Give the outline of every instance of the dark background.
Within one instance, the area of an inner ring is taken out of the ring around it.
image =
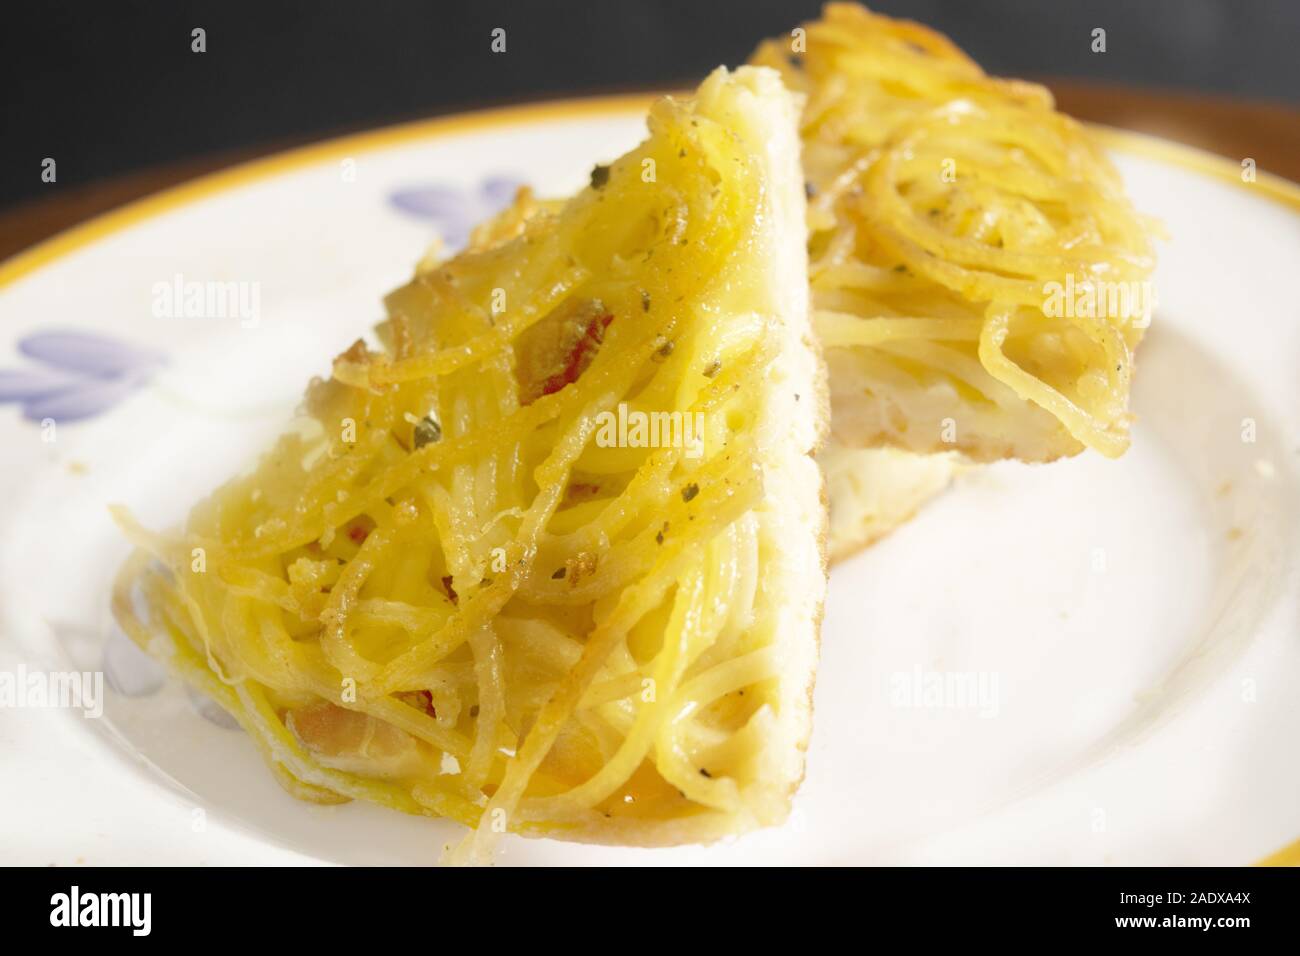
[[[0,66],[4,91],[3,150],[0,156],[0,207],[139,168],[217,152],[290,142],[481,105],[579,93],[692,84],[717,63],[739,64],[760,38],[783,33],[818,12],[817,0],[514,0],[454,0],[343,2],[292,0],[252,2],[66,2],[7,3],[0,25]],[[1300,98],[1300,0],[876,0],[873,9],[922,21],[949,34],[990,72],[1035,77],[1062,77],[1294,102]],[[507,29],[507,53],[490,52],[490,31],[497,26]],[[57,159],[58,184],[40,182],[41,159]],[[1091,29],[1107,29],[1107,53],[1091,53]],[[207,53],[190,52],[193,27],[207,29]]]

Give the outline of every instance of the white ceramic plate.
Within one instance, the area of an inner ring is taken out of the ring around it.
[[[833,572],[807,778],[788,826],[710,848],[641,851],[508,839],[503,863],[930,863],[1237,864],[1255,861],[1300,837],[1300,583],[1300,426],[1300,307],[1293,282],[1300,251],[1300,189],[1265,177],[1243,184],[1231,163],[1150,140],[1106,133],[1139,207],[1163,219],[1173,238],[1161,248],[1157,318],[1140,356],[1133,451],[1116,463],[1090,454],[1045,468],[1004,464],[972,474],[895,535]],[[209,177],[82,226],[0,267],[0,672],[106,671],[102,718],[35,706],[0,709],[0,861],[30,863],[431,863],[458,828],[358,804],[326,808],[297,803],[278,788],[241,732],[164,677],[114,628],[108,609],[109,580],[128,549],[107,515],[109,502],[126,503],[146,525],[166,526],[274,438],[309,378],[380,316],[379,295],[402,282],[437,230],[454,238],[492,209],[516,179],[558,195],[580,186],[593,162],[613,158],[641,138],[644,96],[481,113],[351,137]],[[181,282],[236,282],[258,309],[223,319],[168,318],[159,286]],[[968,678],[976,698],[929,691]]]

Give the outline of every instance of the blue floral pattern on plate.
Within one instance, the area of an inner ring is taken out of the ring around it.
[[[517,190],[524,183],[519,178],[507,175],[496,175],[484,178],[476,189],[469,190],[446,184],[437,184],[400,189],[390,194],[389,201],[395,208],[408,215],[433,222],[441,237],[452,251],[465,245],[474,226],[507,207],[512,201]]]
[[[63,330],[33,333],[18,341],[17,349],[23,355],[39,364],[17,369],[0,369],[0,403],[18,403],[26,419],[39,422],[48,419],[63,423],[87,419],[107,411],[135,390],[144,386],[165,363],[165,355],[155,350],[143,349],[117,339],[95,333]]]
[[[114,691],[126,697],[132,698],[149,696],[161,689],[166,679],[166,673],[162,666],[144,652],[128,637],[115,627],[110,633],[104,645],[102,668],[107,682]]]
[[[18,352],[37,363],[25,368],[0,368],[0,404],[17,403],[24,418],[38,422],[49,419],[59,423],[82,421],[106,412],[135,391],[147,384],[166,362],[165,354],[100,334],[70,330],[35,332],[17,342]],[[516,176],[496,175],[484,178],[475,189],[468,190],[445,183],[399,189],[389,195],[390,204],[403,213],[432,222],[449,248],[455,250],[467,243],[472,227],[507,207],[523,182]]]

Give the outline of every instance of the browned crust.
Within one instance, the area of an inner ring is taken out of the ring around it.
[[[830,436],[831,407],[830,402],[829,375],[823,352],[817,344],[811,330],[811,305],[810,301],[808,327],[802,337],[803,346],[813,353],[816,366],[815,381],[817,409],[817,433],[814,445],[805,455],[816,463],[816,456]],[[828,581],[831,558],[829,551],[829,487],[824,472],[818,467],[821,523],[816,536],[821,576]],[[815,688],[818,667],[814,667],[805,690],[808,712],[808,732],[798,746],[801,758],[800,776],[792,782],[788,792],[791,801],[806,778],[807,764],[806,754],[815,722]],[[821,630],[824,622],[827,588],[825,588],[812,616],[813,639],[816,645],[816,658],[820,665],[822,639]]]

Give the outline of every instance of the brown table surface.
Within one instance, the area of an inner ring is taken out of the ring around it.
[[[1253,158],[1259,170],[1300,182],[1300,112],[1282,105],[1193,94],[1142,90],[1069,81],[1048,81],[1062,109],[1076,118],[1156,135],[1226,156],[1238,162],[1247,157]],[[149,168],[103,181],[53,186],[51,195],[0,211],[0,261],[79,222],[140,197],[219,169],[328,136],[284,140]],[[341,129],[335,135],[354,131]]]

